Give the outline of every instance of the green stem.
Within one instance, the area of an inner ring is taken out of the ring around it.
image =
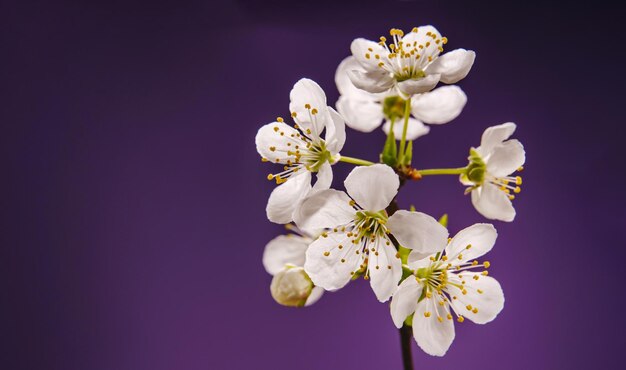
[[[410,105],[411,101],[411,97],[409,97],[405,102],[404,118],[404,122],[401,141],[400,144],[399,152],[398,153],[400,161],[399,161],[401,164],[403,158],[405,154],[406,141],[406,137],[411,107]]]
[[[353,164],[358,165],[363,165],[367,166],[375,164],[376,163],[365,160],[360,159],[341,155],[339,161]]]
[[[455,168],[433,169],[419,170],[417,171],[420,175],[424,176],[433,175],[457,175],[465,173],[467,169],[467,167],[463,167],[459,168]]]

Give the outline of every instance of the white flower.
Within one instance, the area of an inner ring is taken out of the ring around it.
[[[311,305],[321,298],[324,290],[318,287],[315,287],[303,268],[305,260],[305,254],[308,247],[314,239],[306,233],[296,229],[291,228],[292,230],[302,235],[293,234],[281,235],[275,238],[266,245],[263,255],[263,264],[267,272],[273,276],[272,282],[270,286],[270,290],[273,298],[279,303],[286,306],[298,307]]]
[[[341,95],[336,104],[337,110],[344,118],[348,126],[358,131],[365,132],[371,132],[385,121],[383,129],[387,134],[391,127],[391,120],[395,120],[393,126],[395,138],[400,140],[402,136],[405,99],[398,95],[397,91],[392,89],[385,92],[375,94],[356,88],[348,76],[350,71],[361,69],[359,63],[355,57],[351,56],[343,60],[338,67],[335,76],[336,85]],[[414,140],[428,133],[430,128],[423,123],[442,124],[450,122],[460,114],[467,101],[465,93],[457,86],[442,86],[430,92],[414,95],[411,101],[411,116],[408,122],[406,139]]]
[[[426,353],[436,356],[443,356],[450,346],[455,336],[453,314],[457,316],[457,321],[462,322],[466,318],[478,324],[484,324],[493,320],[503,308],[504,296],[499,283],[487,275],[487,270],[480,272],[470,270],[489,267],[489,262],[479,263],[476,259],[491,250],[497,237],[496,229],[491,224],[476,224],[461,231],[447,243],[436,244],[437,253],[426,258],[410,253],[408,261],[409,267],[416,271],[414,276],[410,276],[402,282],[393,296],[390,308],[393,322],[399,329],[407,317],[413,314],[412,322],[413,334],[417,343]]]
[[[291,102],[289,106],[292,118],[296,123],[295,128],[285,124],[282,118],[261,128],[256,135],[256,147],[263,160],[283,165],[283,171],[268,175],[268,179],[273,180],[280,185],[270,195],[266,209],[268,220],[277,223],[287,223],[292,221],[292,215],[300,200],[312,190],[328,189],[332,181],[332,171],[330,166],[340,158],[339,153],[345,143],[345,124],[340,115],[333,109],[327,106],[325,94],[318,84],[308,79],[301,79],[294,86],[290,94]],[[311,188],[311,173],[317,173],[317,181]],[[325,129],[325,137],[320,136]]]
[[[514,123],[509,122],[503,124],[487,128],[482,135],[481,145],[477,148],[470,150],[470,164],[467,173],[460,177],[461,183],[471,186],[466,190],[471,193],[472,202],[477,211],[487,218],[510,222],[514,220],[516,213],[511,201],[516,197],[510,192],[517,193],[521,191],[522,178],[518,176],[509,176],[517,170],[521,170],[525,160],[525,152],[522,144],[517,139],[507,140],[513,133],[516,127]]]
[[[401,210],[389,217],[385,209],[396,195],[399,187],[399,178],[389,165],[377,164],[368,167],[357,167],[349,174],[344,183],[347,193],[331,189],[320,191],[305,198],[294,215],[294,219],[299,228],[312,229],[330,229],[311,244],[306,254],[305,270],[316,285],[331,291],[339,289],[346,285],[354,275],[363,273],[365,278],[371,279],[371,286],[380,302],[387,301],[397,286],[402,274],[401,259],[390,239],[391,235],[403,246],[424,255],[428,255],[434,252],[431,246],[446,242],[447,230],[434,229],[440,225],[431,217],[422,213]]]
[[[440,56],[447,41],[433,26],[428,25],[415,28],[405,35],[400,29],[393,29],[389,32],[393,39],[391,44],[387,45],[385,37],[381,37],[379,43],[360,38],[353,41],[351,45],[351,52],[360,64],[361,68],[349,72],[349,76],[356,87],[371,93],[381,93],[393,88],[405,96],[431,91],[439,81],[449,84],[456,83],[467,75],[473,64],[475,57],[475,52],[462,49],[457,49]]]

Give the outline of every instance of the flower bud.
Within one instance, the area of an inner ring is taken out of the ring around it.
[[[274,276],[270,286],[271,295],[275,300],[278,303],[285,306],[298,307],[304,306],[314,287],[313,283],[302,267],[288,266],[287,267],[275,275]]]

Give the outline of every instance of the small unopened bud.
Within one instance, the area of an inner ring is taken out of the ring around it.
[[[301,307],[305,305],[314,287],[313,283],[302,267],[288,266],[287,267],[275,275],[274,276],[270,286],[271,295],[275,300],[278,303],[285,306],[297,307]]]

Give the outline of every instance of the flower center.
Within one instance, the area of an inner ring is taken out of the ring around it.
[[[356,239],[367,238],[374,238],[385,235],[387,230],[385,225],[388,219],[385,211],[374,212],[366,211],[357,211],[355,219],[355,227],[357,231]]]
[[[405,103],[406,101],[399,96],[390,96],[385,98],[383,102],[383,110],[385,117],[391,121],[399,120],[404,117]]]
[[[469,188],[470,192],[474,188],[482,185],[486,182],[496,185],[499,189],[507,194],[510,200],[515,199],[515,195],[510,193],[517,194],[521,192],[522,176],[513,176],[497,177],[490,175],[487,171],[485,162],[474,148],[470,149],[469,164],[466,171],[462,176],[467,180],[472,182],[476,185]],[[524,167],[520,167],[516,171],[522,171]]]
[[[274,127],[274,131],[276,135],[280,135],[285,143],[281,148],[273,146],[269,147],[270,151],[284,154],[284,156],[276,159],[276,163],[284,163],[283,171],[275,174],[270,174],[267,176],[268,180],[275,180],[277,184],[284,183],[290,177],[296,174],[303,168],[311,172],[317,172],[324,163],[332,160],[332,154],[327,150],[325,141],[317,136],[310,138],[307,134],[311,134],[309,129],[306,134],[299,130],[301,129],[295,124],[296,131],[290,134],[280,130],[279,126]],[[278,117],[276,122],[285,122],[282,118]]]
[[[444,37],[440,38],[437,34],[430,31],[425,31],[425,37],[421,38],[426,42],[418,44],[417,40],[412,42],[405,37],[403,30],[393,28],[389,33],[392,38],[391,43],[387,44],[387,38],[383,36],[380,39],[379,44],[385,48],[388,53],[386,59],[374,53],[371,47],[365,55],[366,59],[374,58],[379,61],[378,66],[392,75],[399,82],[411,79],[419,79],[426,76],[424,69],[443,51],[443,47],[447,42],[447,38]],[[421,31],[415,26],[410,33],[418,34]]]

